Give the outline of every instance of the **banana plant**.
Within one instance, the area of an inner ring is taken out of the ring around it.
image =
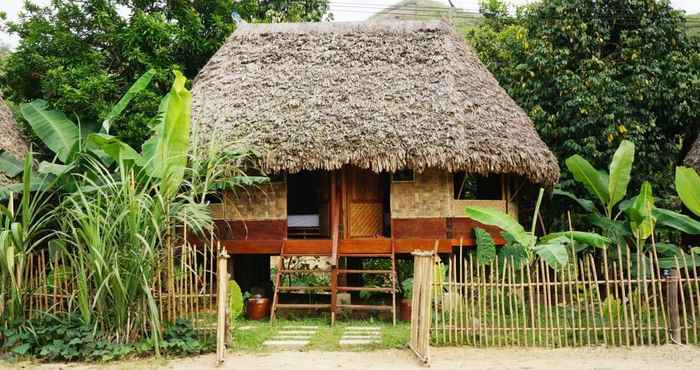
[[[687,234],[700,235],[700,222],[682,214],[670,210],[659,208],[654,205],[651,185],[647,181],[643,184],[638,195],[626,200],[635,151],[633,142],[624,140],[615,153],[609,167],[609,172],[596,169],[585,159],[579,155],[570,156],[565,162],[577,182],[583,185],[596,202],[578,197],[571,193],[556,189],[553,194],[571,199],[587,213],[584,218],[592,225],[600,229],[603,234],[615,240],[617,246],[628,244],[635,245],[639,248],[645,248],[645,242],[658,227],[676,230]],[[690,186],[681,187],[683,192],[688,194]],[[681,177],[685,178],[685,172],[681,171]]]
[[[529,260],[535,253],[548,265],[554,269],[558,269],[567,265],[569,260],[569,250],[577,244],[587,245],[598,248],[605,248],[611,243],[610,239],[595,233],[575,231],[552,233],[539,238],[535,234],[536,219],[544,191],[540,189],[538,200],[531,230],[529,232],[511,216],[501,211],[489,208],[479,207],[466,207],[466,216],[485,225],[495,226],[501,229],[506,240],[512,240],[523,249]]]
[[[32,177],[35,183],[46,183],[69,172],[78,168],[78,161],[83,154],[90,153],[107,162],[112,161],[116,157],[127,157],[124,159],[133,159],[133,150],[124,143],[109,135],[109,129],[112,122],[121,115],[131,101],[148,86],[155,74],[153,69],[145,73],[131,86],[127,92],[111,110],[103,121],[99,132],[94,132],[88,127],[98,127],[94,124],[82,125],[76,124],[62,112],[48,109],[48,102],[41,100],[36,100],[21,106],[21,113],[35,134],[54,154],[54,161],[42,161],[35,170],[36,174]],[[23,171],[22,167],[17,165],[22,162],[3,151],[0,155],[0,171],[5,173],[12,178],[20,175]],[[0,195],[6,197],[8,193],[22,187],[16,185],[8,188],[0,189]]]

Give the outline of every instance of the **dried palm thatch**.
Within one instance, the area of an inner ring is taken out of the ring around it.
[[[556,159],[539,137],[527,115],[507,94],[449,24],[437,21],[413,21],[408,22],[264,24],[240,26],[208,63],[195,80],[193,90],[193,121],[199,125],[203,137],[247,144],[263,153],[263,165],[267,170],[295,172],[306,169],[336,169],[348,163],[379,172],[410,168],[420,170],[431,167],[480,173],[512,173],[525,176],[534,182],[550,185],[558,181],[559,169]]]
[[[685,165],[693,168],[700,173],[700,136],[695,142],[692,147],[690,151],[686,157],[684,161]]]
[[[0,152],[5,151],[9,153],[16,158],[23,159],[27,152],[29,147],[16,122],[13,117],[9,108],[4,102],[0,95]],[[0,186],[10,184],[12,181],[7,176],[0,172]]]

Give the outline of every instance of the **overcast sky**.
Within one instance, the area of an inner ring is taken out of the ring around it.
[[[377,11],[399,2],[398,0],[331,0],[331,10],[336,21],[360,21],[368,18]],[[6,12],[10,20],[15,20],[22,6],[23,0],[0,0],[0,11]],[[671,0],[674,7],[687,11],[689,14],[700,13],[700,0]],[[468,11],[478,11],[478,6],[479,0],[452,0],[456,7],[464,9]],[[18,42],[17,38],[0,31],[0,43],[7,44],[15,46]],[[530,0],[510,0],[509,3],[518,4],[529,2]],[[32,0],[36,3],[43,4],[49,3],[49,0]],[[447,5],[448,0],[436,0]]]

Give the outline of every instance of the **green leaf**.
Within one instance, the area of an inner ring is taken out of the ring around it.
[[[535,242],[535,238],[524,229],[513,217],[495,209],[479,207],[466,207],[466,216],[485,225],[495,226],[510,234],[517,242],[526,247],[534,246]]]
[[[473,229],[477,248],[476,252],[478,261],[480,265],[491,265],[496,257],[496,250],[495,243],[493,239],[490,234],[481,228],[477,227]]]
[[[690,235],[700,235],[700,222],[692,218],[682,214],[669,210],[658,208],[653,208],[652,213],[657,225],[668,227]]]
[[[116,105],[115,104],[103,122],[102,127],[102,132],[108,134],[112,122],[121,114],[131,101],[149,85],[156,73],[154,69],[150,69],[141,76],[129,89]]]
[[[118,162],[123,161],[133,161],[137,163],[141,163],[142,159],[140,154],[130,146],[112,135],[101,133],[87,135],[86,144],[87,147],[92,150],[97,150],[106,155],[113,160]]]
[[[556,270],[567,265],[569,257],[567,249],[568,239],[566,238],[558,238],[549,241],[549,242],[537,245],[533,249],[538,256],[544,260],[547,265]]]
[[[590,212],[594,212],[595,208],[594,207],[594,203],[590,200],[579,198],[572,193],[564,191],[560,189],[553,189],[553,195],[557,195],[566,197],[574,201],[580,205],[585,211]]]
[[[152,177],[161,179],[162,188],[165,193],[172,194],[178,189],[182,181],[188,158],[189,144],[191,103],[192,98],[190,92],[185,88],[186,78],[178,71],[174,71],[176,77],[171,90],[164,98],[159,109],[161,119],[154,129],[154,134],[143,146],[143,163],[148,174]]]
[[[6,151],[0,150],[0,172],[5,173],[8,177],[12,178],[17,176],[22,173],[23,169],[23,161],[16,158],[13,155]]]
[[[26,355],[31,348],[31,344],[29,343],[24,343],[12,349],[12,352],[15,354],[22,356]]]
[[[235,280],[229,280],[228,290],[229,302],[228,306],[229,318],[230,323],[233,324],[238,318],[241,314],[243,310],[243,296],[240,287]]]
[[[625,197],[631,177],[632,166],[634,161],[635,148],[633,143],[627,140],[623,140],[614,155],[609,168],[609,176],[608,189],[610,200],[607,206],[610,214],[613,207]]]
[[[565,232],[557,232],[548,234],[540,238],[540,243],[548,243],[556,239],[566,238],[567,239],[572,239],[579,244],[583,244],[599,248],[606,248],[611,243],[611,239],[595,233],[578,231],[567,231]]]
[[[499,258],[501,262],[508,261],[508,263],[514,265],[518,269],[522,268],[524,262],[528,261],[528,254],[526,249],[521,245],[514,240],[509,234],[505,232],[501,234],[506,241],[506,244],[498,250]]]
[[[566,159],[565,163],[567,167],[573,175],[576,181],[582,183],[587,190],[596,197],[597,197],[604,206],[608,205],[610,198],[608,187],[608,182],[605,177],[597,170],[585,159],[579,155],[574,155]]]
[[[69,171],[74,167],[71,165],[65,165],[43,161],[39,165],[37,172],[44,175],[48,175],[61,176]]]
[[[57,154],[58,158],[63,162],[67,162],[72,150],[78,141],[80,136],[78,127],[61,112],[57,111],[51,111],[47,109],[48,103],[43,100],[36,100],[32,102],[21,106],[21,110],[24,117],[30,125],[35,134],[42,140],[47,147]]]
[[[624,210],[630,221],[630,226],[634,234],[641,240],[647,239],[653,231],[655,222],[652,213],[654,206],[654,200],[650,183],[646,180],[642,185],[639,195],[636,196],[628,207],[626,206]]]
[[[677,167],[676,169],[675,182],[676,190],[679,196],[686,207],[697,216],[700,216],[700,176],[694,169],[686,167]]]

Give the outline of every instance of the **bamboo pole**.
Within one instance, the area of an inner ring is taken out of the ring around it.
[[[229,280],[227,269],[229,255],[225,251],[221,251],[218,258],[217,275],[218,280],[217,289],[218,290],[217,299],[218,312],[217,319],[217,362],[220,366],[224,362],[226,339],[227,325],[226,321],[227,317],[227,296],[228,278]]]
[[[630,347],[630,343],[629,322],[628,311],[625,306],[627,301],[627,298],[624,283],[623,260],[621,252],[621,248],[618,248],[618,257],[619,275],[620,283],[616,284],[619,285],[622,297],[622,300],[620,305],[623,313],[624,324],[625,328],[625,340],[626,346]]]
[[[692,285],[687,260],[684,253],[681,254],[683,261],[683,263],[687,285],[689,289],[690,312],[691,312],[690,318],[693,323],[693,337],[696,338],[697,334],[695,330],[697,321],[696,319],[695,310],[692,297]],[[689,327],[686,309],[686,305],[684,293],[685,289],[682,283],[681,287],[684,315],[684,323],[686,334],[686,343],[691,343],[689,337],[689,333],[690,329]]]
[[[600,287],[597,282],[597,278],[598,274],[596,267],[595,262],[591,255],[591,267],[593,271],[593,275],[596,280],[595,290],[596,292],[596,296],[598,303],[599,314],[602,319],[603,317],[602,298],[600,292]],[[601,329],[603,336],[603,343],[607,344],[607,334],[605,328],[605,323]],[[600,339],[596,335],[596,344],[598,344]]]
[[[663,294],[660,266],[659,265],[654,233],[651,234],[652,244],[652,255],[654,259],[654,263],[656,271],[657,282],[659,295]],[[665,330],[663,331],[665,336],[666,343],[669,343],[670,339],[670,334],[669,329],[668,320],[666,316],[666,305],[662,303],[658,305],[661,307],[661,316],[663,320]]]
[[[627,275],[626,277],[628,281],[628,291],[630,296],[629,303],[630,318],[632,337],[632,343],[635,347],[637,344],[637,337],[636,322],[634,310],[634,302],[632,302],[633,296],[632,278],[631,273],[632,269],[631,258],[631,252],[628,246],[626,249],[627,261]]]

